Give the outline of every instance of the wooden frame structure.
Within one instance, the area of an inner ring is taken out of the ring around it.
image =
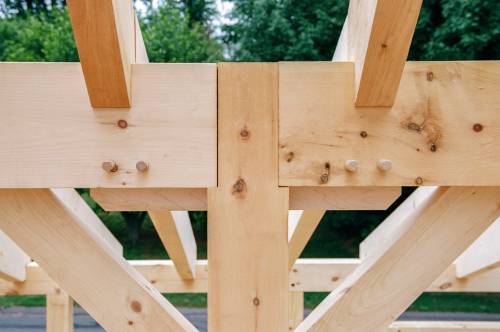
[[[306,63],[149,64],[136,15],[129,0],[67,0],[81,63],[0,63],[0,231],[0,293],[5,294],[47,294],[49,331],[71,331],[72,297],[108,331],[196,331],[195,327],[159,293],[164,292],[207,292],[210,331],[450,331],[456,329],[499,330],[498,323],[392,323],[423,291],[500,291],[498,284],[500,253],[495,239],[500,227],[500,61],[405,62],[422,0],[351,0],[348,15],[332,62]],[[361,259],[297,260],[326,210],[384,210],[399,197],[401,186],[421,186],[361,244]],[[172,261],[128,262],[121,256],[121,247],[73,188],[91,188],[92,197],[107,211],[148,211]],[[187,211],[208,209],[208,261],[196,260],[196,246]],[[331,291],[330,295],[303,321],[303,295],[307,291]]]

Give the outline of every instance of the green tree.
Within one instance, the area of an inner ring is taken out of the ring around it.
[[[146,15],[141,26],[142,31],[149,56],[151,62],[215,62],[222,59],[222,47],[217,41],[210,37],[209,33],[205,29],[203,23],[193,22],[190,21],[190,16],[183,12],[177,3],[173,1],[164,1],[154,10]]]
[[[305,60],[331,60],[347,11],[348,1],[316,0],[307,1],[295,0],[234,0],[234,9],[231,14],[234,23],[225,27],[225,40],[231,47],[235,59],[251,61]],[[498,59],[500,54],[500,0],[424,0],[424,2],[410,52],[409,58],[418,60],[489,59]]]

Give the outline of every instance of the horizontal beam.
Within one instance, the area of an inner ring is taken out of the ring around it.
[[[500,322],[488,321],[413,321],[398,321],[391,324],[391,326],[385,332],[452,332],[456,331],[471,332],[496,332],[500,330]]]
[[[332,292],[362,261],[358,259],[347,259],[298,259],[289,274],[289,289],[293,292]],[[196,273],[196,280],[183,280],[177,272],[174,263],[170,260],[145,260],[128,262],[162,293],[206,293],[208,288],[208,266],[206,260],[198,260],[195,265]],[[455,266],[453,265],[447,269],[427,288],[426,292],[489,292],[500,293],[500,268],[495,268],[478,272],[466,278],[457,278],[455,274]],[[54,291],[59,288],[42,269],[35,263],[29,263],[26,269],[26,279],[23,283],[5,280],[0,280],[0,296],[11,295],[43,295]]]
[[[132,188],[128,189],[106,188],[93,188],[90,192],[93,199],[106,211],[138,211],[161,210],[178,210],[201,211],[207,210],[207,189],[197,188]],[[386,210],[401,194],[401,187],[346,187],[342,188],[330,187],[291,187],[289,195],[289,201],[290,209],[302,210],[306,209],[327,210]]]
[[[132,91],[134,103],[131,109],[111,109],[104,111],[92,111],[88,102],[82,73],[79,63],[0,63],[0,161],[0,188],[25,188],[154,187],[208,187],[216,185],[216,144],[217,137],[216,114],[216,66],[212,64],[132,64]],[[141,161],[150,167],[140,172],[138,165]],[[103,168],[103,162],[116,167]]]
[[[372,108],[355,108],[352,102],[354,98],[354,67],[353,63],[337,62],[309,63],[280,63],[280,155],[279,162],[280,186],[400,186],[433,185],[457,186],[464,185],[487,186],[500,185],[500,99],[497,88],[500,84],[500,61],[473,61],[469,62],[410,62],[406,64],[394,106],[390,109]],[[347,160],[357,160],[358,167],[356,171],[346,169]],[[380,160],[384,160],[385,168],[380,166]]]

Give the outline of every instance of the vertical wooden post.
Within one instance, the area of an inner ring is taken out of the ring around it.
[[[288,259],[287,246],[288,188],[278,188],[278,113],[278,64],[249,63],[239,64],[224,63],[219,65],[218,76],[219,97],[218,122],[218,187],[209,189],[208,196],[208,241],[209,285],[208,302],[209,330],[221,332],[230,331],[286,331],[288,327]]]
[[[73,301],[69,295],[61,289],[57,288],[54,292],[47,294],[46,299],[46,328],[47,332],[73,332]]]
[[[304,292],[289,292],[289,320],[288,331],[294,331],[297,326],[304,320]]]

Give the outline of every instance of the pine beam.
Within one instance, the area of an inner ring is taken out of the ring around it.
[[[16,281],[24,281],[26,278],[26,267],[31,260],[29,256],[13,241],[7,236],[4,232],[0,231],[0,278],[5,280]]]
[[[75,38],[91,104],[95,108],[129,108],[131,104],[130,94],[131,78],[131,64],[136,63],[136,43],[141,41],[140,29],[131,0],[68,0],[67,3]],[[140,49],[145,49],[143,45]]]
[[[500,217],[459,257],[455,263],[457,277],[462,278],[466,277],[481,270],[495,266],[500,265]]]
[[[288,264],[290,270],[292,268],[307,244],[326,211],[322,210],[292,210],[289,212],[288,223]]]
[[[139,211],[160,210],[164,209],[173,210],[207,211],[207,194],[205,188],[131,188],[127,189],[117,188],[94,188],[90,191],[93,199],[106,211]],[[345,187],[341,188],[333,187],[290,187],[289,200],[290,209],[299,210],[303,209],[328,210],[386,210],[401,194],[401,187]]]
[[[288,327],[288,250],[287,235],[288,189],[278,187],[277,153],[278,141],[278,64],[261,64],[221,63],[218,72],[219,101],[218,126],[219,139],[218,158],[218,187],[208,189],[208,254],[209,270],[208,325],[210,331],[286,331]]]
[[[73,301],[70,296],[58,287],[55,291],[46,295],[46,328],[47,332],[73,332],[74,325],[73,320]]]
[[[422,4],[422,0],[351,0],[349,4],[346,39],[347,39],[347,58],[355,62],[355,81],[356,93],[355,104],[359,107],[389,107],[393,105],[395,100],[401,78]]]
[[[0,228],[20,245],[51,277],[59,285],[69,294],[105,329],[112,332],[135,331],[195,331],[196,329],[145,279],[88,224],[83,220],[83,216],[62,198],[49,189],[30,189],[20,190],[2,189],[0,193]]]
[[[194,279],[196,275],[196,271],[195,267],[197,255],[197,247],[189,215],[187,211],[172,211],[158,212],[148,211],[149,215],[158,234],[169,256],[174,263],[177,271],[183,280],[190,280]]]
[[[433,185],[450,186],[500,186],[500,180],[500,119],[500,99],[497,91],[500,81],[500,61],[465,61],[461,62],[407,62],[394,106],[390,109],[378,108],[356,108],[351,101],[354,97],[353,64],[348,62],[308,62],[280,63],[280,145],[279,172],[281,186],[425,186]],[[349,171],[345,166],[347,160],[356,160],[359,166],[356,172]],[[389,160],[393,167],[385,171],[379,169],[377,163],[381,160]]]
[[[500,215],[500,188],[456,187],[442,188],[436,191],[422,203],[425,208],[415,210],[408,218],[411,222],[403,221],[401,232],[395,232],[395,237],[387,241],[384,248],[366,257],[358,268],[353,271],[342,284],[325,299],[305,320],[296,331],[334,331],[338,330],[353,331],[382,331],[412,303],[426,288],[434,280]]]

